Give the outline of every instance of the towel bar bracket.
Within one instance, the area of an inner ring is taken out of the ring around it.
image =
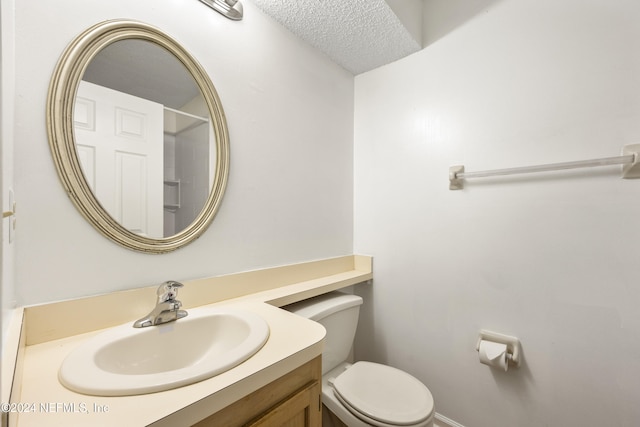
[[[458,174],[464,173],[465,169],[463,165],[457,165],[449,167],[449,179],[450,183],[449,188],[451,190],[459,190],[464,188],[463,178],[458,178]]]
[[[640,178],[640,144],[632,144],[624,146],[622,151],[623,155],[633,155],[633,161],[624,165],[622,173],[622,177],[628,179],[635,179]]]

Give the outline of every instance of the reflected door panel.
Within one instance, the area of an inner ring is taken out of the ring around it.
[[[162,237],[163,230],[163,105],[83,81],[78,88],[78,99],[74,113],[74,126],[77,138],[77,148],[81,165],[87,181],[106,211],[127,229],[137,234],[153,237]]]

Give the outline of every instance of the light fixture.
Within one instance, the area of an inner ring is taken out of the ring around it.
[[[228,18],[234,20],[242,20],[243,16],[243,7],[241,3],[237,0],[200,0],[200,1],[223,15]]]

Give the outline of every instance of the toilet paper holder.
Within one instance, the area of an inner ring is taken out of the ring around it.
[[[507,358],[511,366],[519,367],[521,362],[521,355],[520,342],[518,338],[490,331],[480,330],[476,346],[476,351],[479,351],[481,341],[490,341],[506,345],[507,349]]]

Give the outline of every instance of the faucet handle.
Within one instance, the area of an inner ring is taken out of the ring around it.
[[[176,296],[177,298],[178,289],[184,286],[182,283],[175,281],[171,280],[165,282],[158,287],[157,292],[158,298],[158,302],[161,303],[169,301],[175,301]]]

